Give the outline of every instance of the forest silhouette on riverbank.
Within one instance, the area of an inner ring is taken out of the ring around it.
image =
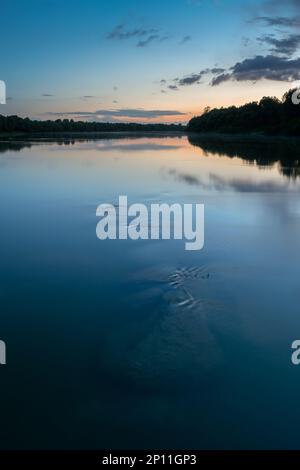
[[[125,132],[147,133],[152,132],[173,132],[193,134],[206,133],[235,134],[253,135],[290,136],[300,137],[300,105],[294,104],[292,97],[295,90],[289,90],[280,101],[277,97],[264,97],[258,102],[251,102],[239,107],[233,106],[226,108],[205,109],[204,113],[191,119],[187,125],[182,124],[150,123],[134,123],[118,122],[120,123],[76,121],[72,119],[43,120],[33,120],[16,116],[6,116],[0,115],[0,135],[27,134],[74,134],[78,133]]]
[[[213,109],[207,108],[202,115],[192,118],[189,122],[187,128],[187,133],[207,133],[252,134],[256,133],[270,135],[275,135],[300,136],[300,105],[294,104],[292,99],[293,93],[297,90],[293,89],[284,94],[283,98],[280,100],[274,97],[264,97],[258,102],[251,102],[239,107],[233,106],[226,108],[217,108]]]
[[[75,121],[73,119],[41,120],[32,120],[28,118],[23,118],[14,115],[8,116],[0,115],[0,134],[14,134],[19,133],[23,134],[48,133],[86,133],[109,132],[183,132],[186,127],[181,124],[177,124],[151,123],[147,124],[135,123],[121,123],[99,122]]]

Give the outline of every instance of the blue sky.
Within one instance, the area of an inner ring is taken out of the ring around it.
[[[112,0],[1,0],[1,56],[0,79],[5,80],[9,99],[0,109],[2,114],[15,114],[40,119],[67,117],[78,119],[114,121],[163,121],[170,122],[185,121],[208,106],[225,106],[259,99],[264,95],[281,96],[300,76],[300,65],[298,61],[300,1],[288,0],[284,3],[277,0],[168,0],[161,1]]]

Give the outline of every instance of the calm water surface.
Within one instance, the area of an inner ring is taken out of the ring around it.
[[[224,143],[201,143],[185,137],[129,138],[119,138],[90,141],[6,143],[0,144],[0,212],[1,216],[0,273],[0,338],[7,343],[7,365],[0,368],[0,448],[188,448],[206,449],[241,448],[299,448],[300,393],[300,368],[291,365],[291,342],[300,337],[299,293],[300,289],[300,182],[297,150],[284,144]],[[96,238],[96,208],[101,202],[117,203],[120,194],[128,195],[129,203],[205,203],[205,248],[198,252],[186,252],[182,241],[101,241]]]

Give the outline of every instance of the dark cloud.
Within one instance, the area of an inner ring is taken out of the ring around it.
[[[300,78],[300,58],[294,60],[284,57],[268,55],[269,56],[257,56],[251,59],[246,59],[241,62],[236,63],[228,72],[214,78],[211,83],[214,86],[230,80],[241,81],[256,81],[264,79],[278,81],[285,81],[289,82],[299,80]]]
[[[193,73],[189,75],[185,76],[181,78],[176,78],[172,81],[177,85],[169,85],[169,88],[174,90],[178,89],[178,87],[190,86],[195,84],[199,84],[202,77],[208,74],[214,74],[212,75],[224,73],[225,69],[217,67],[210,69],[205,69],[197,73]],[[165,81],[161,81],[160,84],[164,84],[167,82]]]
[[[274,16],[276,17],[266,16],[255,17],[254,21],[260,21],[264,23],[268,26],[292,27],[299,27],[300,25],[300,16],[290,17]]]
[[[224,68],[220,68],[216,67],[217,68],[208,69],[207,68],[206,73],[217,74],[219,74],[225,72],[225,69]]]
[[[186,76],[178,80],[178,84],[181,86],[185,86],[192,85],[199,82],[201,78],[204,74],[206,72],[200,72],[198,73],[194,73],[188,76]]]
[[[279,39],[271,35],[266,35],[258,39],[259,42],[272,46],[270,50],[275,53],[280,54],[287,55],[291,55],[295,53],[300,45],[300,34],[292,34],[287,37]]]
[[[212,86],[216,86],[222,83],[223,82],[227,81],[231,79],[231,74],[224,73],[222,74],[217,76],[212,79],[211,84]]]
[[[40,95],[43,97],[54,97],[55,95],[47,93],[44,93]]]
[[[217,67],[209,69],[205,69],[197,73],[191,74],[182,78],[175,78],[172,85],[167,86],[170,89],[174,89],[185,86],[188,86],[200,83],[201,78],[207,75],[212,75],[211,86],[216,86],[228,81],[250,81],[255,82],[263,79],[277,81],[283,81],[290,82],[300,80],[300,58],[294,59],[284,56],[274,55],[270,55],[264,56],[258,56],[238,62],[227,70],[221,67]],[[292,44],[284,43],[281,48],[292,50]],[[279,52],[279,44],[276,51]],[[300,34],[298,40],[300,45]],[[164,80],[162,83],[165,84]]]

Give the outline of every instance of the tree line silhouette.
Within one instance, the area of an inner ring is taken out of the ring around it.
[[[177,132],[181,132],[184,130],[184,126],[180,124],[151,124],[129,123],[109,123],[97,122],[75,121],[71,119],[62,119],[41,121],[37,120],[32,120],[28,118],[22,118],[14,115],[12,116],[6,116],[0,115],[0,133],[56,133],[109,132]]]
[[[281,100],[274,97],[264,97],[258,102],[251,102],[239,107],[233,106],[226,108],[220,108],[214,109],[206,108],[202,115],[191,119],[187,127],[188,132],[204,133],[208,132],[223,133],[258,133],[270,135],[283,135],[300,136],[300,105],[295,105],[292,100],[292,96],[295,90],[294,88],[285,93]]]
[[[186,126],[182,124],[167,124],[159,123],[155,124],[94,122],[80,121],[75,121],[72,119],[42,120],[33,120],[16,116],[6,116],[0,115],[0,134],[12,134],[20,133],[25,134],[44,133],[49,134],[66,133],[129,132],[174,132],[205,133],[258,134],[277,135],[300,136],[300,105],[295,105],[292,100],[292,95],[295,90],[288,90],[281,100],[274,97],[264,97],[258,102],[251,102],[239,107],[233,106],[226,108],[205,109],[204,113],[200,116],[192,118]]]

